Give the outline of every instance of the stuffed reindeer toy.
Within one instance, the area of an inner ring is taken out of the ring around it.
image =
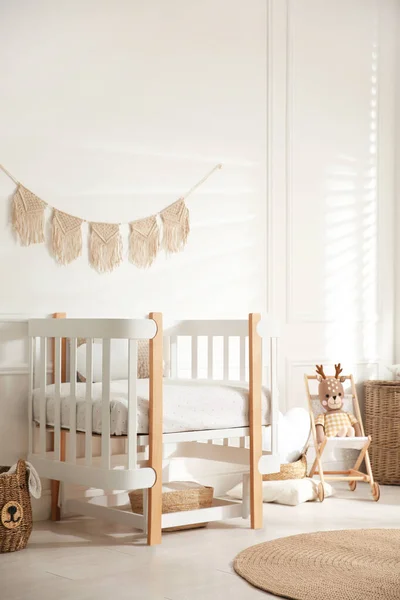
[[[317,378],[319,383],[318,392],[320,402],[326,412],[317,416],[315,421],[316,427],[317,442],[322,443],[325,437],[361,437],[361,428],[359,423],[355,416],[342,410],[345,395],[342,383],[345,381],[345,377],[339,377],[342,371],[340,363],[335,366],[335,376],[327,378],[324,373],[323,365],[316,366]]]

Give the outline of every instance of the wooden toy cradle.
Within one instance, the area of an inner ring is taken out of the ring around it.
[[[315,459],[308,476],[311,477],[318,475],[320,479],[318,486],[318,497],[321,502],[324,500],[324,481],[347,481],[351,491],[355,491],[357,486],[357,482],[365,482],[369,483],[374,501],[378,501],[380,497],[380,491],[379,484],[374,481],[368,450],[371,443],[371,436],[365,436],[364,428],[355,384],[353,375],[349,375],[345,376],[345,380],[350,382],[352,400],[354,413],[360,425],[362,437],[326,437],[321,444],[318,444],[317,439],[315,420],[315,411],[317,407],[319,412],[322,410],[320,404],[319,399],[317,394],[311,394],[309,381],[317,380],[316,375],[304,375],[311,423],[311,428],[312,440],[316,455]],[[359,450],[359,454],[353,468],[348,470],[344,470],[324,471],[322,464],[323,454],[329,447],[336,448],[342,448]],[[365,462],[366,474],[359,470],[364,460]],[[335,376],[327,376],[327,379],[332,378]]]

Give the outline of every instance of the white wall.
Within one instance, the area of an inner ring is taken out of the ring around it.
[[[226,165],[190,201],[192,232],[185,252],[168,260],[162,255],[151,270],[141,271],[126,262],[111,275],[100,276],[88,266],[87,254],[66,269],[56,265],[45,246],[22,248],[15,243],[8,225],[9,215],[8,197],[14,186],[5,176],[0,176],[0,281],[9,282],[11,273],[19,274],[1,290],[0,311],[42,314],[60,310],[75,316],[136,316],[155,309],[177,316],[242,316],[251,310],[263,310],[265,297],[266,59],[266,8],[263,0],[254,0],[249,7],[240,1],[216,0],[187,3],[182,0],[135,2],[127,0],[76,0],[60,2],[19,0],[1,4],[0,35],[2,40],[0,105],[1,161],[22,182],[50,204],[89,220],[126,222],[155,213],[179,197],[219,161]]]
[[[395,101],[395,19],[398,2],[393,0],[290,0],[283,2],[272,0],[269,25],[270,53],[270,119],[272,131],[269,140],[270,171],[269,208],[273,239],[269,263],[268,307],[285,322],[280,383],[284,404],[288,407],[305,403],[303,372],[312,372],[317,362],[326,363],[328,370],[339,360],[347,372],[354,372],[359,382],[369,378],[388,377],[387,364],[392,364],[394,356],[394,251],[395,165],[394,161]]]

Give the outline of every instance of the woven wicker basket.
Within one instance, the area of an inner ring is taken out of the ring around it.
[[[307,474],[307,463],[306,456],[307,455],[303,454],[300,459],[294,462],[285,464],[281,464],[280,472],[279,473],[263,475],[263,481],[272,481],[283,480],[298,479],[305,478]]]
[[[374,478],[381,484],[400,485],[400,382],[388,381],[366,381],[365,386],[365,424],[366,434],[372,436],[372,442],[369,451]]]
[[[186,489],[179,489],[172,491],[163,492],[162,497],[162,513],[165,514],[211,507],[213,498],[214,488],[206,486],[198,486],[198,484],[193,484],[193,488],[188,486]],[[129,493],[132,512],[139,514],[143,514],[143,492],[140,490],[136,490]],[[165,531],[173,531],[205,527],[208,523],[199,523],[163,529]],[[190,482],[174,482],[177,484],[184,484]],[[175,484],[171,482],[171,487]]]
[[[11,475],[6,474],[0,477],[0,552],[14,552],[25,548],[28,542],[32,529],[32,513],[28,481],[28,475],[24,461],[19,461],[17,467],[16,473]],[[0,467],[0,474],[7,473],[10,467]]]

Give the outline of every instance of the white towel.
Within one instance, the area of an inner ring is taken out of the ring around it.
[[[31,463],[26,461],[26,466],[29,473],[29,489],[30,493],[34,498],[39,499],[41,496],[42,488],[40,479],[36,470]],[[10,474],[10,475],[15,473],[17,468],[17,462],[9,470],[9,471],[0,475],[0,477],[6,475]]]

